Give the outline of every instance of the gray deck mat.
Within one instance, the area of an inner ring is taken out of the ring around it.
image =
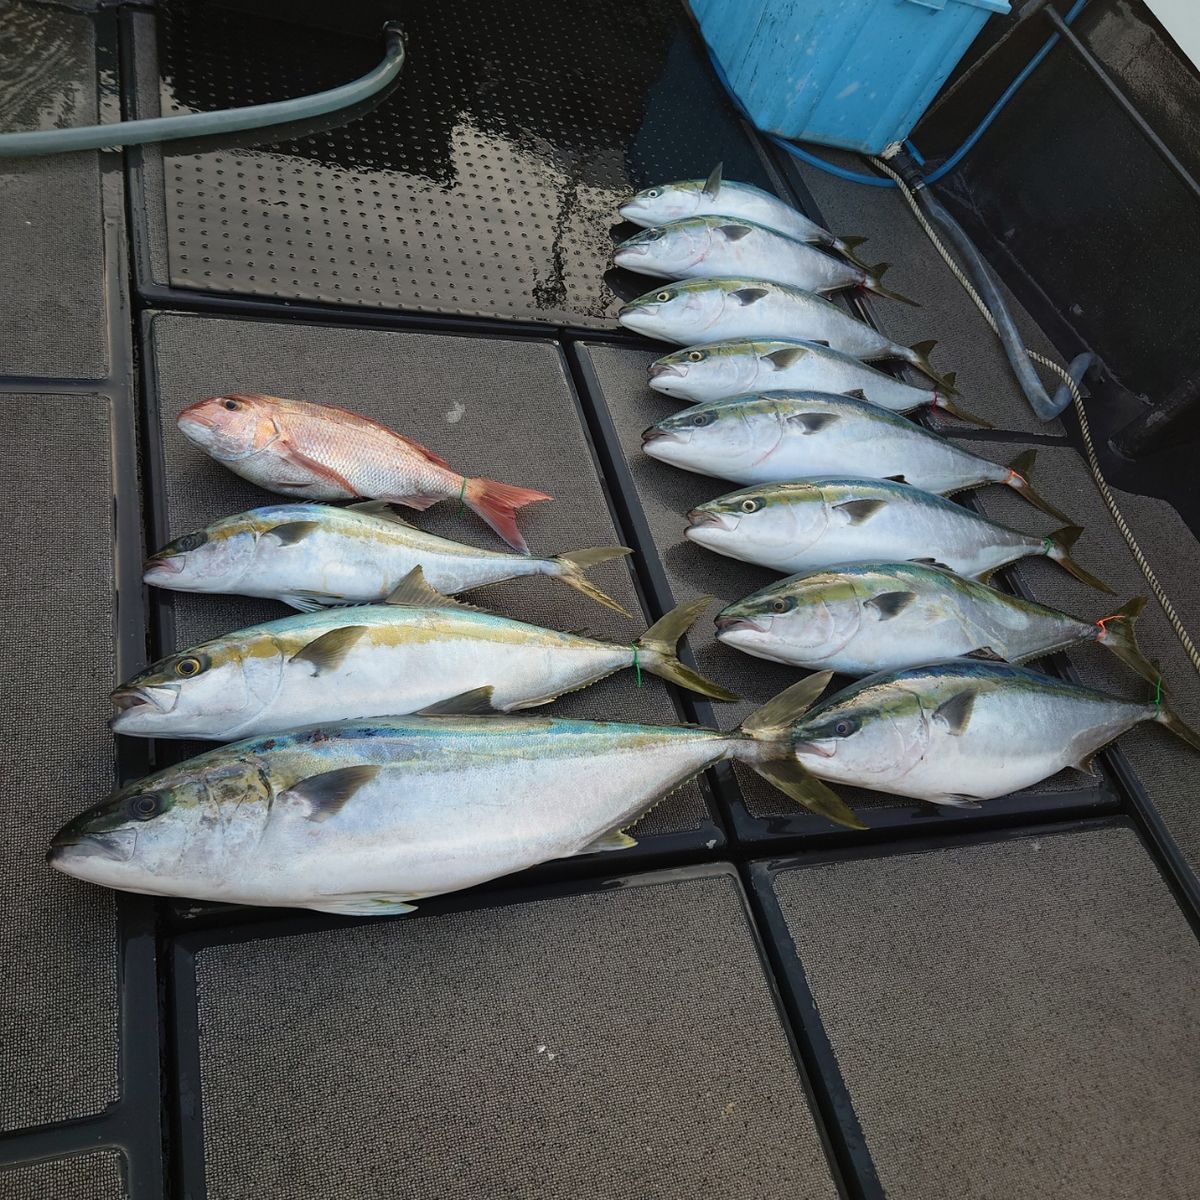
[[[1117,828],[834,863],[787,871],[775,878],[775,889],[883,1188],[892,1200],[993,1200],[1040,1197],[1068,1200],[1182,1199],[1200,1194],[1195,1115],[1200,1111],[1200,1009],[1195,990],[1200,951],[1187,922],[1132,829]]]
[[[78,1156],[9,1168],[0,1168],[0,1200],[119,1200],[127,1195],[122,1176],[122,1157],[117,1151],[99,1151]]]
[[[556,499],[526,507],[519,522],[533,552],[546,553],[620,543],[565,374],[560,352],[550,343],[199,318],[159,313],[152,322],[155,378],[162,409],[165,489],[171,538],[225,515],[281,499],[233,475],[186,441],[173,420],[186,404],[213,393],[252,390],[343,406],[378,420],[444,454],[456,469],[544,490]],[[576,629],[627,644],[646,628],[642,620],[628,620],[553,580],[534,576],[480,590],[473,599],[493,612],[553,628]],[[548,711],[571,716],[668,724],[678,719],[665,684],[647,675],[640,691],[630,670],[558,700]],[[293,611],[278,603],[241,598],[171,594],[180,646]],[[413,523],[454,539],[502,551],[506,546],[470,510],[460,515],[454,502],[445,502],[423,513],[403,512]],[[643,834],[696,829],[708,816],[698,785],[693,781],[664,801],[637,827]],[[589,569],[589,578],[634,614],[641,611],[625,559]],[[492,404],[497,396],[506,398],[502,412]]]
[[[731,869],[695,877],[649,876],[638,886],[511,906],[360,926],[340,931],[214,947],[197,954],[207,1193],[211,1200],[288,1196],[291,1200],[471,1200],[498,1196],[570,1200],[712,1196],[823,1200],[837,1196]]]
[[[103,226],[97,153],[90,152],[5,161],[0,177],[0,280],[7,298],[0,308],[0,373],[21,376],[99,379],[107,374],[108,358]],[[95,50],[91,18],[47,5],[0,0],[0,21],[8,48],[20,47],[20,55],[0,55],[0,129],[17,130],[93,124],[97,121]]]
[[[904,345],[934,337],[939,341],[932,358],[939,370],[956,370],[963,407],[1003,429],[1051,434],[1063,432],[1060,421],[1044,423],[1035,417],[1016,382],[999,343],[962,288],[930,243],[899,192],[845,182],[802,163],[796,165],[829,227],[840,235],[864,236],[870,240],[859,252],[867,262],[890,261],[886,285],[921,303],[915,308],[882,298],[872,299],[875,315],[888,336]],[[1011,311],[1027,346],[1059,360],[1056,350],[1012,294],[1005,289]],[[822,157],[862,173],[872,172],[859,157],[822,149]],[[935,415],[931,422],[939,429],[961,427],[955,420]]]
[[[1149,601],[1138,623],[1138,640],[1147,657],[1160,662],[1173,707],[1194,727],[1200,727],[1200,680],[1110,515],[1082,458],[1071,448],[1041,447],[1033,475],[1039,491],[1086,530],[1074,550],[1079,561],[1118,593],[1109,598],[1076,580],[1047,559],[1024,560],[1015,572],[1035,600],[1083,616],[1101,617],[1135,595],[1147,596]],[[1193,869],[1200,869],[1200,815],[1196,785],[1200,756],[1158,726],[1146,723],[1123,735],[1118,744]],[[1154,571],[1194,639],[1200,631],[1200,545],[1174,508],[1165,501],[1114,491],[1117,501]],[[1137,700],[1147,698],[1147,685],[1102,647],[1090,645],[1071,650],[1068,656],[1083,683]],[[978,493],[981,509],[989,516],[1034,532],[1051,532],[1057,522],[1031,508],[1006,488],[987,488]],[[1010,443],[982,443],[972,439],[972,450],[1005,461],[1019,448]]]
[[[726,558],[685,540],[686,512],[701,503],[735,489],[737,485],[684,471],[651,459],[642,452],[640,432],[655,421],[681,409],[678,402],[652,391],[646,384],[646,366],[656,357],[655,353],[596,344],[580,345],[580,350],[593,367],[618,434],[637,493],[677,602],[707,593],[718,597],[711,612],[781,578],[779,573]],[[688,638],[701,672],[739,694],[741,703],[714,706],[714,715],[721,728],[732,728],[758,706],[802,676],[800,671],[745,655],[716,641],[711,618],[705,617]],[[749,811],[758,818],[795,813],[794,803],[738,763],[733,767]],[[838,791],[854,808],[868,809],[901,805],[911,808],[913,801],[839,785]],[[1041,788],[1077,788],[1079,779],[1064,774]]]
[[[4,623],[19,634],[0,641],[0,674],[6,681],[6,702],[0,710],[0,1041],[11,1049],[0,1075],[0,1131],[93,1114],[117,1098],[117,1024],[114,909],[111,892],[79,883],[49,868],[43,859],[50,837],[64,821],[104,797],[113,783],[112,741],[105,725],[114,671],[110,413],[102,397],[10,394],[0,406],[0,478],[5,479],[4,536],[0,551]],[[30,714],[46,714],[49,719],[30,723]]]

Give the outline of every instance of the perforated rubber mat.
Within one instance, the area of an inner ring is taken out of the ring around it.
[[[500,1196],[563,1200],[737,1196],[755,1200],[833,1200],[837,1196],[732,868],[641,877],[633,886],[530,903],[201,949],[196,958],[205,1167],[208,1200],[322,1200],[335,1195],[367,1200],[471,1200]]]
[[[1010,1197],[1053,1197],[1057,1200],[1127,1200],[1200,1195],[1195,1119],[1200,1107],[1200,1009],[1195,988],[1200,952],[1192,931],[1132,828],[1116,827],[1084,833],[1042,836],[786,869],[763,885],[776,896],[800,961],[794,961],[826,1032],[885,1195],[894,1200],[998,1200]]]
[[[252,390],[344,406],[382,422],[444,454],[458,470],[537,488],[555,498],[523,509],[519,522],[534,553],[553,553],[585,546],[621,544],[587,443],[559,349],[551,342],[366,330],[159,314],[152,318],[153,382],[160,422],[166,521],[162,541],[200,527],[215,518],[281,499],[242,480],[189,443],[175,427],[174,418],[183,407],[204,396],[234,390]],[[642,620],[629,620],[546,577],[531,577],[481,589],[474,598],[488,610],[557,629],[584,629],[626,645],[646,627]],[[644,675],[641,690],[627,670],[555,702],[556,714],[671,724],[679,718],[663,682]],[[293,611],[278,602],[154,591],[171,612],[177,647]],[[501,551],[507,548],[474,514],[447,501],[423,513],[405,512],[414,523],[448,537]],[[708,817],[698,784],[692,781],[649,813],[634,835],[698,828]],[[626,559],[590,569],[588,576],[632,613],[641,611]]]
[[[728,176],[768,184],[763,165],[714,78],[682,7],[673,0],[467,0],[453,5],[424,0],[398,9],[409,38],[409,56],[397,88],[379,106],[344,125],[326,118],[320,132],[271,145],[271,132],[257,134],[248,148],[169,147],[161,161],[162,220],[170,285],[228,293],[583,325],[611,325],[616,304],[604,285],[619,198],[651,181],[704,175],[723,158]],[[379,61],[383,38],[350,38],[231,11],[211,3],[164,3],[157,8],[157,96],[140,96],[143,114],[156,99],[165,114],[263,102],[315,92],[355,78]]]
[[[51,836],[64,821],[101,799],[113,786],[113,747],[107,728],[108,692],[115,673],[110,410],[102,396],[5,395],[0,404],[0,476],[5,482],[0,570],[4,583],[3,618],[9,634],[0,640],[0,672],[5,680],[6,703],[0,707],[0,928],[4,928],[0,965],[0,1043],[9,1048],[0,1077],[0,1132],[97,1113],[117,1097],[117,1023],[116,936],[112,893],[77,882],[45,865],[45,850]],[[56,531],[49,554],[46,530]]]
[[[584,365],[583,377],[598,411],[608,417],[652,544],[645,549],[660,560],[672,595],[679,602],[705,593],[717,596],[712,612],[782,578],[780,574],[716,554],[685,539],[686,513],[697,505],[737,488],[734,484],[688,472],[651,459],[642,452],[641,430],[682,407],[677,401],[653,391],[646,383],[646,368],[658,352],[582,342],[575,347]],[[710,718],[727,729],[800,677],[800,671],[743,654],[718,642],[710,619],[696,626],[690,640],[702,672],[742,696],[742,703],[714,707]],[[796,805],[738,763],[733,769],[749,814],[761,834],[768,832],[828,832],[830,823],[798,813]],[[993,813],[1051,806],[1089,806],[1113,802],[1113,794],[1068,771],[1028,791],[987,802],[983,811]],[[970,820],[970,813],[949,812],[865,789],[837,788],[868,824],[895,824],[913,820]],[[1035,530],[1042,515],[1018,498],[1014,526]],[[1012,445],[982,446],[972,441],[971,446],[1002,461],[1013,456]]]

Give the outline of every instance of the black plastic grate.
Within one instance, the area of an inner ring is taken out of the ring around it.
[[[380,105],[343,125],[325,117],[322,129],[250,149],[174,146],[161,160],[165,226],[170,286],[235,294],[590,326],[612,326],[617,303],[605,285],[618,200],[651,180],[703,175],[722,158],[728,175],[770,186],[764,165],[715,81],[683,8],[671,0],[636,3],[471,0],[458,4],[422,3],[402,6],[410,54],[397,88]],[[352,38],[205,4],[168,4],[158,10],[159,103],[165,114],[278,100],[321,90],[361,75],[379,59],[383,38]]]

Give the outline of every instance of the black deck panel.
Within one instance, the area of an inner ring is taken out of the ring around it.
[[[838,1196],[733,868],[717,866],[636,877],[619,886],[475,908],[288,937],[262,937],[223,946],[214,937],[181,939],[181,972],[195,975],[200,1041],[181,1058],[203,1113],[203,1148],[194,1114],[183,1120],[186,1194],[216,1200],[285,1196],[293,1200],[426,1200],[506,1196],[569,1200],[719,1196],[832,1200]]]
[[[124,1182],[122,1157],[118,1151],[106,1150],[0,1170],[0,1200],[121,1200],[128,1195]]]
[[[105,307],[105,242],[99,157],[96,151],[32,159],[5,159],[0,169],[0,274],[6,295],[0,310],[0,375],[99,380],[109,373],[108,320]],[[94,28],[90,16],[21,0],[0,0],[0,23],[8,52],[0,57],[0,128],[7,130],[46,129],[67,125],[94,124],[98,119]]]
[[[1043,559],[1025,561],[1015,569],[1024,591],[1037,601],[1081,615],[1104,616],[1135,595],[1148,597],[1147,606],[1137,625],[1139,642],[1146,656],[1161,664],[1170,703],[1191,726],[1200,727],[1200,679],[1104,504],[1084,461],[1072,448],[1039,448],[1035,476],[1039,490],[1086,529],[1077,547],[1080,559],[1118,593],[1114,598],[1097,593]],[[1158,726],[1142,724],[1121,737],[1117,745],[1193,872],[1200,871],[1200,817],[1196,783],[1200,762],[1196,752]],[[1189,632],[1200,626],[1200,545],[1173,507],[1164,501],[1117,491],[1116,499],[1154,571]],[[1148,686],[1100,645],[1075,648],[1068,655],[1080,682],[1133,699],[1148,699]],[[978,495],[984,513],[1001,521],[1015,521],[1024,503],[1004,489],[987,489]],[[1034,512],[1039,531],[1055,524]]]
[[[601,425],[607,425],[618,464],[613,471],[626,471],[629,484],[625,498],[640,512],[643,536],[649,541],[643,552],[661,563],[661,584],[678,602],[703,593],[715,594],[722,606],[781,578],[778,573],[723,557],[685,540],[686,512],[696,505],[734,489],[737,485],[687,472],[648,458],[641,450],[640,432],[654,421],[679,410],[679,403],[648,388],[644,371],[656,352],[582,341],[574,346],[583,367],[582,375]],[[838,788],[871,828],[962,826],[975,820],[1114,806],[1117,796],[1108,785],[1065,772],[1034,789],[987,802],[980,811],[942,809],[861,789]],[[712,624],[705,620],[689,639],[701,670],[743,697],[741,705],[697,706],[702,720],[730,728],[757,706],[799,678],[801,672],[742,654],[715,641]],[[748,840],[776,837],[819,836],[832,831],[831,823],[798,810],[792,802],[739,764],[732,769],[741,795],[730,792],[731,813],[738,836]],[[1035,529],[1036,522],[1021,524],[1027,515],[1040,519],[1040,514],[1020,499],[1017,504],[1028,511],[1015,519],[1018,527]],[[1011,457],[1015,447],[1002,445],[998,457]]]
[[[43,857],[51,835],[66,820],[103,797],[112,788],[114,767],[106,696],[116,669],[114,646],[115,603],[112,552],[112,409],[104,396],[11,394],[0,396],[0,478],[5,479],[5,537],[0,548],[0,575],[5,581],[4,619],[10,635],[0,640],[0,672],[6,680],[7,701],[0,711],[0,871],[5,950],[0,957],[0,1041],[21,1051],[10,1055],[0,1077],[0,1130],[9,1131],[98,1113],[118,1097],[116,924],[113,893],[79,883],[48,868]],[[29,713],[56,715],[30,728]]]
[[[872,1196],[911,1200],[1053,1196],[1057,1200],[1131,1200],[1136,1197],[1192,1197],[1200,1192],[1195,1120],[1200,1102],[1200,1011],[1195,988],[1200,952],[1193,933],[1132,827],[1118,822],[1088,831],[1032,834],[984,844],[945,844],[939,849],[810,863],[786,860],[753,868],[772,932],[790,943],[787,988],[804,1021],[821,1025],[853,1114],[879,1179]]]
[[[869,261],[889,260],[893,264],[885,279],[888,285],[920,303],[920,309],[881,299],[873,302],[873,314],[889,337],[906,344],[935,337],[940,342],[932,357],[939,370],[956,371],[963,407],[1001,429],[1030,433],[1062,435],[1061,421],[1042,422],[1032,412],[1009,366],[1000,343],[925,234],[898,190],[871,187],[837,179],[818,169],[792,160],[792,165],[810,191],[828,227],[838,233],[869,237],[860,252]],[[1001,284],[1025,345],[1061,362],[1061,356],[1012,294]],[[857,156],[821,148],[821,157],[859,173],[870,174],[874,171]],[[959,423],[936,412],[929,414],[930,425],[941,430],[963,428]],[[1059,381],[1042,372],[1052,393]]]
[[[362,329],[158,313],[149,318],[150,371],[146,379],[161,440],[156,486],[163,507],[155,536],[160,543],[228,514],[281,499],[235,476],[188,442],[176,429],[173,418],[190,402],[215,393],[247,389],[343,406],[378,420],[445,455],[454,468],[544,490],[556,498],[524,509],[519,522],[534,553],[551,553],[593,545],[621,545],[558,348],[553,342]],[[479,590],[474,599],[490,611],[558,629],[587,628],[591,634],[627,644],[644,630],[647,621],[627,620],[548,577],[531,577]],[[262,620],[288,615],[292,610],[274,601],[174,593],[154,588],[166,652]],[[644,674],[640,691],[630,670],[554,702],[556,714],[672,724],[680,718],[665,683]],[[697,846],[718,836],[699,784],[693,781],[662,802],[638,827],[643,835],[694,833]],[[477,516],[449,501],[420,514],[404,510],[413,523],[454,539],[501,551],[507,548]],[[633,613],[641,611],[627,559],[590,569],[589,577]]]
[[[326,120],[320,132],[271,144],[271,132],[240,140],[250,148],[173,147],[145,154],[148,231],[141,272],[170,287],[236,295],[612,328],[616,303],[604,284],[620,197],[666,178],[703,176],[723,157],[728,175],[770,186],[766,168],[713,76],[683,7],[671,0],[586,0],[566,6],[554,0],[477,0],[451,5],[425,0],[398,10],[409,38],[408,59],[396,89],[376,108],[343,126]],[[160,3],[154,41],[147,21],[138,30],[139,115],[198,111],[303,95],[353,79],[373,66],[382,54],[382,37],[349,37],[240,12],[215,3]]]

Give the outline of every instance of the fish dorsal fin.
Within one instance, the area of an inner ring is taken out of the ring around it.
[[[495,706],[493,700],[494,689],[492,685],[486,685],[459,694],[419,710],[418,716],[484,715],[499,711]]]
[[[949,565],[931,557],[924,557],[920,558],[914,558],[907,560],[920,565],[929,566],[934,568],[951,574],[955,573]]]
[[[812,674],[781,692],[748,716],[741,726],[743,731],[753,736],[784,729],[797,720],[818,700],[828,685],[833,673],[830,669]]]
[[[291,657],[290,662],[305,662],[312,665],[312,675],[318,676],[328,671],[335,670],[344,660],[351,649],[368,629],[364,625],[347,625],[330,630],[315,639]]]
[[[730,296],[742,306],[749,306],[767,297],[769,293],[767,289],[759,287],[744,287],[731,292]]]
[[[804,435],[815,434],[839,419],[839,414],[833,413],[802,413],[789,415],[786,419],[787,424],[798,426]]]
[[[763,360],[770,363],[777,370],[784,370],[800,360],[809,351],[804,347],[788,347],[774,351],[763,356]]]
[[[898,474],[896,475],[889,475],[882,478],[886,481],[904,484],[908,482],[904,474]]]
[[[283,523],[268,530],[264,536],[270,536],[274,538],[282,545],[287,546],[295,544],[319,528],[320,522],[313,520],[306,520]]]
[[[833,508],[843,513],[847,518],[850,525],[855,526],[863,524],[887,505],[887,501],[878,499],[857,499],[834,504]]]
[[[1006,661],[1003,656],[989,646],[984,645],[976,648],[968,652],[964,657],[972,658],[983,661]]]
[[[422,567],[418,565],[411,570],[385,599],[384,603],[401,606],[444,608],[464,608],[469,607],[452,598],[441,593],[426,581]]]
[[[393,436],[431,463],[446,469],[453,469],[446,460],[422,444],[404,435],[388,430]]]
[[[828,340],[811,338],[807,339],[811,344],[825,348],[831,348],[831,344]]]
[[[345,506],[347,511],[352,511],[390,521],[401,526],[412,528],[413,526],[396,512],[389,501],[379,500],[370,500]]]
[[[865,402],[868,402],[868,398],[864,390],[860,388],[843,393],[845,396]]]
[[[938,706],[934,713],[934,718],[946,726],[951,735],[960,737],[965,731],[969,722],[977,694],[972,688],[958,693]]]
[[[715,198],[719,193],[722,181],[723,162],[718,162],[710,173],[703,187],[702,192],[706,197]]]
[[[751,234],[753,231],[751,227],[747,225],[735,223],[729,223],[718,227],[718,231],[728,240],[732,242],[737,242]]]
[[[345,804],[358,790],[377,776],[381,768],[377,765],[363,764],[326,772],[303,779],[287,789],[278,797],[278,801],[294,800],[305,804],[308,808],[306,819],[315,823],[322,823],[338,813]]]
[[[867,606],[876,609],[879,614],[879,621],[886,621],[896,617],[917,598],[916,593],[909,591],[895,591],[880,594],[865,602]]]

